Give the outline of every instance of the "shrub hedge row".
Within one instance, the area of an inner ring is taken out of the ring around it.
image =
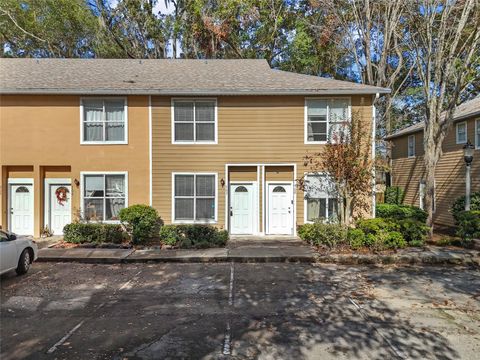
[[[127,234],[125,234],[121,225],[119,224],[91,223],[70,223],[65,226],[63,230],[64,236],[64,241],[72,243],[107,243],[105,242],[120,244],[127,238]]]
[[[213,226],[207,225],[196,225],[164,225],[160,230],[160,241],[164,244],[174,246],[181,248],[198,248],[221,247],[225,245],[229,238],[228,232],[225,230],[220,230]]]

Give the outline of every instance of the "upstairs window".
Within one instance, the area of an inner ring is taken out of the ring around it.
[[[305,181],[305,222],[313,222],[323,220],[335,221],[338,217],[338,196],[335,190],[335,186],[330,177],[326,174],[311,174],[306,176]]]
[[[347,123],[350,119],[350,100],[346,98],[340,99],[310,99],[306,100],[306,113],[305,136],[305,143],[325,143],[329,141],[335,142],[338,138],[340,131],[344,130]]]
[[[467,141],[467,123],[465,122],[460,122],[462,123],[457,123],[456,128],[456,143],[459,144],[465,144]]]
[[[81,102],[82,111],[81,140],[81,144],[127,144],[127,121],[126,100],[117,98],[100,99],[96,98],[84,98]]]
[[[189,144],[196,143],[216,143],[216,102],[213,100],[173,100],[173,131],[172,142]]]
[[[409,136],[408,137],[408,157],[415,157],[415,135],[411,135]]]

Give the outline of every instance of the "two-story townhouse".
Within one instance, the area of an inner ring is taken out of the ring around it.
[[[434,222],[441,227],[450,227],[454,225],[454,220],[449,210],[455,199],[465,194],[466,188],[466,171],[463,153],[463,148],[469,140],[475,147],[474,158],[471,170],[471,191],[480,191],[480,96],[458,106],[455,110],[451,127],[444,141],[442,149],[443,153],[437,166],[435,176]],[[392,157],[391,174],[392,185],[401,187],[405,192],[404,203],[424,208],[425,181],[424,150],[424,122],[420,122],[398,131],[385,138],[392,143],[391,159]]]
[[[111,60],[89,59],[1,59],[0,64],[1,87],[0,128],[1,199],[1,226],[21,234],[39,234],[46,225],[56,234],[61,234],[63,226],[78,216],[95,221],[118,221],[118,210],[131,204],[142,203],[154,206],[165,223],[207,223],[228,229],[231,234],[296,234],[296,225],[334,214],[337,199],[326,190],[304,193],[296,188],[295,180],[308,172],[302,161],[306,154],[320,151],[327,142],[330,131],[340,122],[350,120],[354,112],[373,131],[375,97],[390,90],[321,77],[303,75],[271,69],[265,60]],[[326,176],[319,174],[309,177],[310,183],[325,183]]]

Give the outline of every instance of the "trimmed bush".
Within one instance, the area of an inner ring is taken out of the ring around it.
[[[403,204],[404,196],[404,190],[401,188],[397,186],[390,186],[392,187],[387,187],[385,191],[385,203],[390,204],[401,205]]]
[[[334,247],[339,244],[346,242],[347,238],[347,228],[339,224],[333,224],[318,222],[310,224],[306,224],[299,226],[297,232],[299,237],[303,240],[313,245],[320,246],[322,245],[330,248]]]
[[[226,244],[229,238],[228,232],[224,230],[220,230],[213,226],[207,225],[199,225],[196,224],[192,225],[165,225],[160,228],[160,239],[163,244],[175,246],[182,248],[199,248],[222,247]]]
[[[160,220],[157,211],[152,207],[146,205],[137,205],[132,205],[119,211],[119,217],[122,223],[126,227],[127,231],[131,236],[133,243],[137,244],[157,236],[160,224]]]
[[[422,222],[410,219],[406,219],[398,221],[399,230],[403,236],[408,245],[413,246],[423,246],[428,237],[429,231],[429,227]]]
[[[366,243],[366,236],[364,232],[360,229],[353,229],[353,228],[348,230],[347,238],[351,248],[354,249],[358,249],[362,247],[367,246]]]
[[[122,243],[126,236],[120,224],[90,223],[72,223],[65,225],[63,230],[64,236],[64,241],[71,243],[106,243],[106,242],[119,244]]]
[[[457,213],[457,228],[456,235],[460,237],[464,243],[466,242],[470,242],[474,239],[480,239],[480,210],[472,210],[470,211],[465,211]]]
[[[456,199],[452,206],[450,210],[455,220],[456,222],[457,220],[458,214],[463,213],[465,210],[465,196],[461,196]],[[480,211],[480,192],[475,192],[471,194],[471,201],[470,210],[473,211]]]
[[[410,219],[419,221],[425,223],[427,219],[427,213],[423,210],[417,207],[413,206],[406,205],[384,204],[377,204],[376,209],[376,217],[380,218],[391,219],[396,221],[406,219]]]
[[[387,249],[394,249],[403,248],[407,246],[407,244],[403,236],[400,232],[396,231],[392,231],[388,233],[387,233],[386,237],[383,240],[384,244]]]
[[[357,222],[357,228],[363,231],[366,235],[371,234],[376,234],[381,231],[389,232],[390,231],[397,230],[398,226],[393,222],[387,219],[376,217],[378,218],[366,219],[362,219]]]
[[[172,246],[176,246],[180,239],[181,239],[181,235],[179,231],[178,230],[177,226],[171,225],[165,225],[160,228],[160,230],[159,235],[160,239],[163,244]]]

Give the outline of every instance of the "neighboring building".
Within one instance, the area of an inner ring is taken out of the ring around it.
[[[308,195],[296,189],[295,181],[307,171],[303,163],[304,154],[318,152],[327,141],[329,131],[355,113],[372,129],[374,97],[388,89],[274,70],[263,60],[113,60],[79,59],[0,59],[0,113],[1,225],[15,232],[38,235],[46,225],[59,235],[64,225],[78,216],[97,221],[117,221],[118,210],[126,206],[139,203],[150,204],[157,209],[165,223],[208,223],[227,229],[233,234],[295,234],[296,225],[321,217],[330,217],[335,210],[335,199],[325,191],[312,191]],[[323,179],[311,178],[312,183]]]
[[[472,181],[472,191],[480,191],[480,96],[457,107],[454,114],[453,123],[444,141],[443,148],[443,154],[437,166],[435,178],[434,221],[437,225],[450,227],[454,225],[454,220],[449,210],[455,199],[465,194],[465,178],[466,170],[463,155],[463,147],[469,139],[476,149],[471,169]],[[424,150],[423,137],[424,122],[420,122],[386,137],[392,144],[392,185],[402,187],[405,191],[405,198],[404,203],[417,206],[423,208],[425,167],[423,158]]]

